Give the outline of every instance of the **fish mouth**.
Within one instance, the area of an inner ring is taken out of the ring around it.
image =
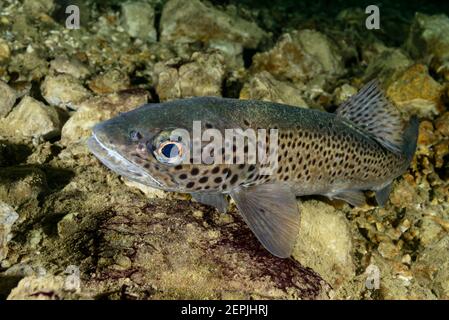
[[[125,158],[125,157],[102,141],[94,132],[91,137],[87,140],[87,144],[90,151],[107,167],[118,174],[129,179],[143,184],[149,186],[157,188],[161,188],[162,184],[152,177],[149,173],[145,171],[139,166]]]

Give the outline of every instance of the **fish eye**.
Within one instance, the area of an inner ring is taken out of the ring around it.
[[[178,146],[174,143],[167,143],[161,148],[161,152],[165,157],[170,158],[178,156],[179,152]]]
[[[161,162],[171,164],[179,164],[183,159],[184,153],[183,151],[184,149],[182,144],[178,142],[169,140],[161,143],[156,149],[154,153],[157,159]]]
[[[130,130],[129,136],[131,140],[132,141],[136,142],[140,140],[141,138],[142,140],[142,136],[139,131],[132,130],[131,132]]]

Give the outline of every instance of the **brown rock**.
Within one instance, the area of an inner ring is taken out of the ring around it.
[[[196,52],[191,55],[191,61],[178,67],[170,62],[164,63],[158,63],[155,65],[156,83],[156,91],[162,101],[195,96],[221,96],[222,83],[225,75],[224,59],[222,55],[218,53],[207,54]]]
[[[17,94],[16,94],[15,90],[14,90],[4,82],[0,80],[0,118],[6,116],[11,110],[12,109],[17,98]]]
[[[98,94],[104,94],[116,92],[130,88],[130,80],[129,76],[125,73],[115,69],[112,69],[102,74],[95,76],[89,83],[89,88],[94,92]]]
[[[76,78],[68,74],[61,74],[54,76],[47,76],[41,86],[42,94],[48,103],[55,106],[64,107],[68,107],[76,110],[81,102],[89,97],[90,97],[91,93],[85,88],[82,85]]]
[[[230,15],[206,3],[196,0],[187,1],[179,0],[169,0],[164,7],[162,13],[160,25],[162,42],[185,42],[189,43],[199,41],[209,44],[215,42],[237,44],[249,48],[256,48],[261,40],[265,36],[265,32],[258,27],[255,23],[249,22],[235,15]]]
[[[18,134],[27,137],[41,137],[45,139],[49,139],[60,134],[62,125],[58,111],[53,106],[47,106],[31,97],[25,96],[15,108],[11,112],[3,121],[3,129],[7,135],[14,135]]]
[[[449,137],[449,112],[446,112],[436,119],[435,123],[435,127],[437,131],[441,134],[446,137]]]
[[[290,80],[294,82],[307,82],[318,76],[323,76],[329,78],[336,76],[341,75],[344,69],[342,58],[333,42],[325,35],[313,30],[304,29],[306,30],[295,31],[290,34],[284,34],[273,48],[266,52],[256,54],[253,58],[253,64],[252,68],[254,72],[267,71],[280,80]]]
[[[79,105],[79,109],[77,111],[66,123],[62,129],[61,142],[66,145],[79,141],[90,136],[92,127],[97,123],[111,118],[121,112],[126,112],[146,103],[148,99],[148,93],[143,90],[129,90],[107,95],[105,96],[90,98]]]
[[[434,15],[427,15],[417,12],[414,18],[406,44],[406,47],[413,57],[418,58],[425,58],[431,61],[431,65],[434,71],[444,76],[449,81],[449,41],[447,35],[449,32],[449,20],[448,16],[444,14]]]
[[[249,99],[267,101],[282,103],[299,107],[308,108],[307,104],[301,96],[300,91],[294,84],[276,80],[269,72],[263,71],[251,77],[250,80],[245,83],[240,93],[240,99]]]
[[[415,64],[396,76],[390,83],[387,89],[387,94],[390,98],[401,110],[410,114],[417,114],[423,117],[430,117],[441,112],[443,107],[442,99],[443,87],[429,75],[427,67],[421,64]]]

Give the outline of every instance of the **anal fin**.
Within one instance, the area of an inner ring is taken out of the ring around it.
[[[296,241],[299,230],[300,216],[296,198],[290,187],[283,184],[265,184],[241,188],[232,192],[231,195],[245,221],[261,243],[269,252],[278,257],[285,258],[290,256]]]
[[[392,183],[389,183],[381,189],[377,190],[375,194],[376,200],[379,206],[384,207],[387,201],[388,201],[389,195],[391,191],[392,185]]]

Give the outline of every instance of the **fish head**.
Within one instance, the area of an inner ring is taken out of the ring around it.
[[[195,162],[193,158],[193,144],[198,142],[194,137],[194,121],[199,122],[201,127],[200,131],[210,127],[212,122],[217,130],[232,125],[223,123],[224,120],[210,111],[207,101],[192,99],[188,101],[179,100],[166,103],[146,105],[131,111],[119,115],[114,118],[97,124],[93,129],[93,133],[87,142],[92,153],[106,166],[120,175],[134,181],[153,187],[169,191],[193,192],[203,188],[209,191],[222,187],[219,182],[225,183],[225,177],[230,174],[225,168],[229,165],[218,165]],[[204,176],[208,171],[218,175],[213,177],[206,184]],[[199,140],[201,153],[203,145]],[[208,184],[212,181],[219,181],[214,184]],[[222,179],[216,179],[221,175]]]

